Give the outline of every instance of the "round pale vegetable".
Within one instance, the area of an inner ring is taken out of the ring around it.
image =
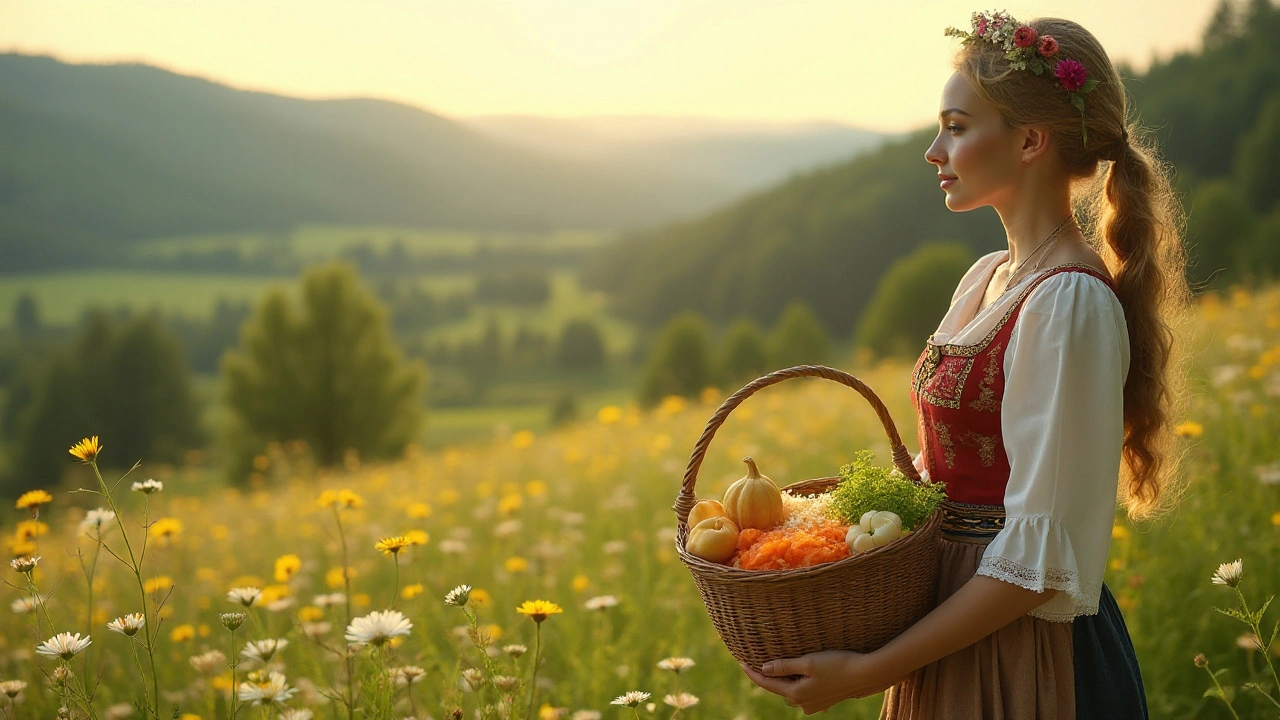
[[[888,511],[876,511],[872,510],[862,514],[859,524],[865,532],[873,532],[887,523],[891,523],[896,525],[900,531],[902,528],[902,522],[900,517],[895,513]]]
[[[780,525],[786,519],[786,513],[779,488],[767,476],[761,475],[755,462],[751,457],[746,457],[742,460],[748,465],[748,474],[731,484],[725,493],[722,504],[728,518],[741,528],[750,528],[768,530]]]
[[[735,553],[739,529],[728,517],[718,516],[705,519],[692,528],[686,541],[686,550],[692,555],[713,562],[722,563],[728,560]]]
[[[724,508],[719,501],[711,499],[698,501],[691,510],[687,520],[687,525],[692,528],[697,525],[703,520],[713,517],[723,517],[727,516]]]
[[[882,547],[901,537],[901,531],[898,525],[891,522],[886,522],[871,533],[872,539],[876,547]]]
[[[873,534],[864,532],[856,537],[853,544],[850,549],[854,553],[862,553],[870,551],[876,547]]]
[[[851,525],[846,537],[846,541],[851,551],[856,554],[868,551],[877,547],[881,547],[904,535],[902,530],[900,517],[894,513],[887,511],[873,511],[865,512],[857,524]]]

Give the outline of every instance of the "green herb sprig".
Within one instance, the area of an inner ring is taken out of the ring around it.
[[[845,523],[852,524],[858,522],[863,514],[872,510],[894,512],[903,520],[904,530],[913,530],[928,517],[946,497],[944,484],[936,483],[925,485],[916,484],[894,469],[872,465],[874,454],[869,449],[855,452],[853,461],[841,467],[839,471],[841,481],[832,492],[832,507]]]

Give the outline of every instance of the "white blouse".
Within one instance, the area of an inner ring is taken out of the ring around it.
[[[1005,387],[1001,413],[1003,441],[1011,468],[1004,501],[1007,524],[987,546],[977,572],[1036,591],[1061,591],[1029,614],[1046,620],[1067,622],[1080,615],[1096,615],[1109,552],[1115,512],[1123,436],[1123,385],[1129,369],[1130,353],[1126,321],[1119,301],[1103,281],[1082,272],[1062,272],[1044,281],[1027,296],[1004,354]],[[981,341],[1011,306],[1027,282],[1053,268],[1033,272],[975,316],[994,268],[1009,255],[1004,249],[981,257],[964,276],[932,342],[964,345]],[[916,468],[923,471],[921,456],[916,456]]]

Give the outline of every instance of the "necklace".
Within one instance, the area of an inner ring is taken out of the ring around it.
[[[1070,221],[1074,219],[1074,216],[1070,216],[1052,230],[1050,234],[1032,251],[1031,256],[1034,256],[1044,245],[1052,240],[1056,243],[1056,239],[1061,231]],[[1013,278],[1026,266],[1025,260],[1009,277],[1006,281],[1005,285],[1001,292],[1001,296],[1006,292],[1012,283]],[[1041,256],[1032,269],[1032,273],[1039,268],[1044,259],[1048,254],[1048,250]]]

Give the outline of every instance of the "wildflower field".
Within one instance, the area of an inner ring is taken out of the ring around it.
[[[53,488],[6,500],[2,528],[12,556],[0,613],[0,717],[190,718],[422,718],[795,717],[801,713],[750,683],[718,640],[689,575],[675,554],[673,501],[695,440],[726,391],[707,390],[700,402],[669,398],[649,414],[629,406],[605,406],[587,421],[547,436],[520,431],[485,445],[412,453],[393,465],[366,465],[351,456],[342,471],[316,469],[305,446],[277,445],[254,461],[257,472],[245,489],[217,485],[218,471],[197,462],[181,467],[139,466],[120,479],[135,458],[113,458],[111,437],[72,446],[79,493]],[[1275,645],[1264,651],[1277,610],[1251,622],[1263,636],[1213,608],[1260,607],[1280,574],[1280,289],[1205,297],[1186,336],[1195,354],[1191,403],[1180,427],[1191,485],[1177,511],[1140,526],[1117,517],[1108,578],[1135,639],[1153,718],[1275,717]],[[697,486],[701,496],[719,497],[751,454],[778,484],[831,475],[863,447],[889,463],[885,435],[864,401],[847,387],[806,379],[766,389],[735,410],[712,443]],[[906,395],[909,366],[885,364],[853,371],[884,398],[911,448],[916,425]],[[836,718],[875,718],[881,699],[874,697],[837,705]]]

